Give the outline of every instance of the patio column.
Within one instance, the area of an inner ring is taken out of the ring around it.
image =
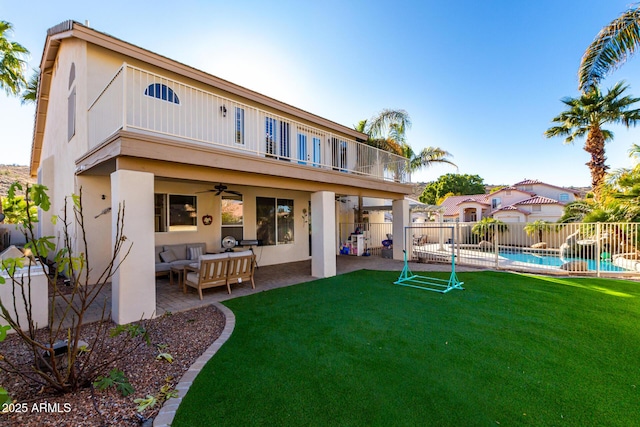
[[[400,260],[404,259],[403,251],[405,246],[405,227],[409,226],[410,223],[409,202],[403,198],[399,200],[393,200],[392,204],[393,226],[393,259]]]
[[[311,194],[311,202],[312,256],[311,275],[320,278],[331,277],[336,275],[336,218],[335,193],[327,191],[319,191]]]
[[[123,235],[126,236],[125,248],[115,260],[116,264],[123,263],[113,277],[112,284],[112,319],[118,324],[125,324],[145,318],[153,318],[156,308],[154,253],[154,175],[150,173],[125,170],[118,170],[111,174],[112,242],[116,239],[117,222],[119,205],[123,205],[125,210]],[[129,254],[124,258],[130,244],[132,245]]]
[[[482,218],[482,207],[477,207],[476,210],[476,221],[480,221]]]

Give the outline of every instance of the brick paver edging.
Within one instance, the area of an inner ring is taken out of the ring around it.
[[[230,337],[235,327],[235,316],[231,310],[219,303],[215,302],[211,304],[220,310],[224,314],[226,319],[224,328],[221,334],[201,356],[196,360],[182,377],[175,388],[178,392],[179,396],[176,398],[172,398],[166,401],[155,418],[153,424],[154,427],[167,427],[171,426],[178,408],[193,382],[204,366]]]

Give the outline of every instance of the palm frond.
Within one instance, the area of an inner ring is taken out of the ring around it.
[[[626,62],[629,57],[635,53],[640,45],[640,8],[636,6],[629,9],[601,30],[583,55],[578,73],[579,89],[585,92],[596,86],[606,76]]]
[[[586,215],[593,211],[594,207],[593,204],[586,201],[577,201],[569,203],[565,206],[563,216],[556,222],[562,223],[566,223],[581,222]]]
[[[11,33],[13,28],[11,23],[4,21],[0,21],[0,88],[4,89],[7,95],[15,95],[19,93],[26,84],[24,74],[26,67],[29,51],[23,46],[16,42],[9,41],[8,34]]]
[[[413,172],[426,167],[430,167],[432,164],[437,163],[449,164],[457,168],[457,165],[450,160],[450,157],[453,157],[452,154],[438,147],[426,147],[419,153],[410,157],[410,170]]]
[[[354,126],[354,129],[357,131],[364,133],[367,127],[367,121],[366,119],[358,122],[358,124]]]
[[[628,154],[630,158],[635,159],[640,159],[640,145],[634,143],[628,151]]]
[[[366,133],[373,138],[383,138],[389,136],[392,125],[399,126],[404,131],[411,128],[411,120],[409,115],[405,110],[399,109],[401,110],[384,109],[374,117],[369,120],[367,125]]]
[[[39,70],[35,69],[37,70],[33,70],[33,73],[31,77],[27,82],[25,90],[21,93],[21,104],[25,105],[26,104],[30,104],[35,103],[37,99],[37,95],[39,80]]]

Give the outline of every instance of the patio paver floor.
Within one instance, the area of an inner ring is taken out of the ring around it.
[[[203,300],[199,299],[197,294],[193,289],[187,288],[187,294],[183,293],[181,285],[175,283],[170,286],[168,277],[161,277],[156,279],[156,302],[157,308],[156,317],[168,312],[175,313],[246,295],[315,280],[316,278],[310,275],[311,267],[311,260],[290,263],[265,266],[260,266],[256,269],[255,276],[256,289],[252,289],[249,283],[232,285],[232,293],[228,294],[225,287],[208,289],[203,292]],[[403,267],[402,261],[383,258],[376,256],[367,257],[345,256],[337,256],[337,274],[341,274],[362,269],[391,271],[401,271]],[[84,321],[88,323],[99,320],[102,314],[103,306],[106,302],[106,312],[110,314],[111,300],[111,285],[107,284],[95,302],[86,313]],[[413,271],[450,271],[450,264],[433,264],[411,263],[410,266]],[[63,304],[61,300],[56,301],[55,318],[61,318]],[[477,271],[477,268],[473,268],[456,266],[457,271]]]

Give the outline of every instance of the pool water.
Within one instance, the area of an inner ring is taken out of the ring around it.
[[[562,266],[566,262],[579,260],[586,261],[589,271],[597,271],[597,261],[578,258],[561,258],[553,256],[543,256],[530,253],[510,252],[499,252],[500,256],[513,261],[545,266],[558,267]],[[609,261],[600,261],[600,271],[604,271],[617,272],[626,271],[625,269],[614,265]]]

